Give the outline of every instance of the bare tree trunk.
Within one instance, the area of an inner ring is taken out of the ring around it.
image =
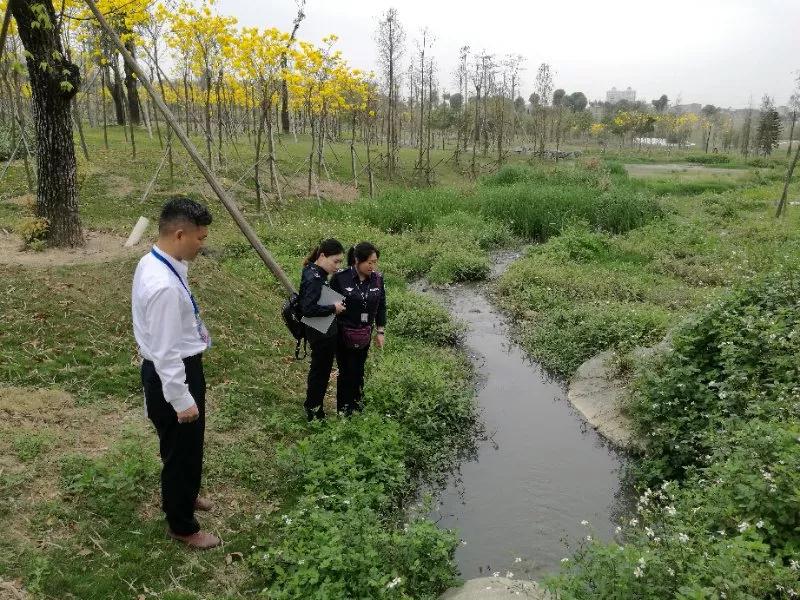
[[[354,109],[352,117],[352,132],[350,144],[351,166],[351,173],[353,180],[354,186],[357,191],[358,188],[358,179],[356,171],[356,155],[354,146],[356,133],[356,114]]]
[[[126,123],[125,118],[125,109],[124,105],[125,101],[122,83],[115,54],[110,60],[113,76],[113,81],[109,81],[110,90],[115,109],[117,124],[123,127]]]
[[[793,134],[797,117],[797,111],[792,111],[792,119],[790,132],[789,139],[789,143],[787,151],[787,157],[791,155],[792,148]]]
[[[776,214],[776,218],[785,214],[787,204],[788,190],[792,177],[800,155],[800,144],[798,144],[796,152],[787,172],[786,178],[781,198],[778,204]]]
[[[20,38],[27,53],[26,58],[29,76],[37,141],[36,152],[38,169],[36,214],[48,221],[47,242],[56,246],[78,246],[84,243],[78,211],[76,176],[76,161],[70,113],[71,100],[79,90],[80,78],[78,67],[65,59],[59,31],[54,27],[48,28],[39,26],[37,12],[45,11],[50,23],[56,23],[56,16],[52,3],[33,0],[13,0],[8,6],[16,21]]]
[[[275,150],[272,119],[271,111],[267,111],[268,146],[270,178],[272,191],[276,194],[278,203],[282,202],[282,198],[277,175],[277,170],[275,156]]]
[[[167,125],[166,129],[167,137],[167,148],[170,176],[170,187],[174,186],[174,169],[172,145],[172,129]],[[154,51],[154,56],[155,70],[162,98],[165,98],[164,90],[164,86],[158,61],[157,47]],[[157,115],[158,111],[154,111]],[[159,123],[157,119],[155,123]],[[175,102],[178,102],[177,97]]]
[[[315,147],[316,138],[315,129],[315,119],[312,114],[310,118],[311,136],[311,147],[308,160],[309,164],[308,173],[308,182],[307,197],[311,198],[313,172],[314,157],[316,148]]]
[[[138,126],[141,122],[140,109],[136,79],[133,73],[123,60],[123,64],[125,75],[125,86],[127,91],[128,111],[128,116],[134,125]],[[129,40],[125,44],[126,49],[135,59],[135,47],[133,41]]]
[[[211,111],[210,104],[212,80],[210,70],[206,65],[205,74],[206,91],[204,111],[205,111],[205,132],[207,152],[208,164],[213,172],[212,149],[211,116]]]
[[[223,162],[222,147],[223,143],[222,136],[222,101],[221,92],[223,73],[222,69],[220,69],[216,83],[217,118],[217,128],[218,146],[217,150],[218,154],[218,161],[221,168]]]
[[[262,103],[262,110],[258,125],[256,136],[255,157],[254,175],[255,179],[256,201],[256,211],[260,212],[262,204],[262,193],[260,181],[260,160],[263,134],[264,130],[264,122],[267,117],[267,108],[265,103]]]
[[[108,140],[107,121],[107,110],[105,94],[106,88],[106,84],[105,79],[106,71],[101,65],[101,95],[102,107],[103,127],[104,145],[106,150],[110,149],[109,148]]]
[[[79,134],[79,139],[84,157],[88,162],[89,158],[88,151],[82,125],[81,119],[77,105],[76,97],[73,97],[71,104],[75,123]]]
[[[185,128],[187,136],[190,134],[190,118],[189,95],[188,73],[184,69],[183,76],[184,97],[185,117]]]

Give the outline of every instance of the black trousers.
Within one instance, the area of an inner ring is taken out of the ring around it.
[[[362,410],[362,397],[365,373],[365,366],[370,346],[362,349],[347,349],[340,340],[336,353],[337,364],[339,371],[337,382],[337,411],[350,415],[355,410]]]
[[[304,405],[306,411],[321,414],[323,410],[323,401],[329,382],[337,346],[337,335],[330,335],[325,337],[309,336],[309,344],[311,348],[311,360],[308,374],[306,399]]]
[[[171,531],[180,535],[190,535],[201,529],[194,515],[194,507],[201,484],[205,420],[205,395],[206,387],[202,363],[202,354],[184,359],[186,382],[199,410],[199,418],[191,423],[178,423],[176,411],[164,398],[161,381],[152,362],[145,360],[142,365],[141,375],[148,415],[158,433],[162,463],[161,482],[162,507]]]

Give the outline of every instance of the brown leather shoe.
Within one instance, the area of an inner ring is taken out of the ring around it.
[[[210,549],[220,545],[223,541],[216,536],[206,532],[200,531],[190,535],[180,535],[168,530],[169,537],[182,542],[188,546],[195,549],[202,550]]]
[[[198,496],[195,502],[194,507],[195,510],[204,511],[208,511],[212,510],[213,506],[212,502],[206,498]]]

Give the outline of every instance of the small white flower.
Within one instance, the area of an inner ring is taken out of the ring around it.
[[[750,526],[748,522],[744,521],[738,525],[738,530],[739,532],[743,532],[747,530]]]
[[[645,532],[647,536],[651,538],[655,537],[655,534],[652,528],[649,527],[645,527]]]
[[[665,512],[670,516],[674,516],[677,514],[677,510],[671,505],[670,505],[665,508]]]
[[[291,525],[292,521],[292,520],[288,515],[284,515],[283,518],[284,523],[287,525]]]
[[[569,558],[565,557],[563,558],[562,558],[560,562],[563,564],[569,562]]]
[[[726,536],[726,532],[723,530],[718,530],[717,532],[721,537],[725,537]]]
[[[348,499],[346,499],[342,502],[346,505],[350,505],[350,500]]]
[[[587,535],[585,538],[587,542],[588,541],[591,542],[592,541],[592,537],[591,535]]]
[[[644,573],[642,568],[637,566],[633,573],[636,578],[640,578],[642,577]]]
[[[622,532],[622,528],[619,526],[618,525],[615,529],[615,533],[618,534],[620,534]]]
[[[794,571],[800,570],[800,562],[794,559],[790,559],[790,564],[789,566],[791,570],[796,570]]]
[[[394,588],[402,582],[402,578],[400,577],[396,577],[391,581],[387,583],[386,588],[388,589],[392,589]]]
[[[494,577],[498,577],[500,576],[500,572],[494,572],[492,576]]]
[[[301,559],[299,560],[298,561],[298,565],[302,565],[301,566],[305,564],[305,559]]]
[[[672,568],[668,567],[667,570],[668,574],[671,576],[675,576],[675,572]]]
[[[760,528],[759,529],[764,527],[764,523],[763,520],[759,520],[756,524],[756,528]]]
[[[637,526],[639,522],[638,519],[635,518],[631,519],[630,522],[629,522],[631,526]]]
[[[588,520],[582,520],[580,524],[583,526],[588,526],[589,524]]]
[[[520,563],[522,562],[522,558],[520,557],[516,557],[514,562],[516,563]]]
[[[255,515],[255,520],[258,521],[260,521],[261,517],[260,513]]]
[[[514,576],[513,572],[509,571],[507,571],[506,576],[506,578],[510,579],[514,577]]]
[[[679,533],[677,537],[680,542],[684,544],[688,543],[689,539],[688,535],[684,533]]]

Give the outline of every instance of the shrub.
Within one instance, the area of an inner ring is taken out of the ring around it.
[[[791,414],[785,400],[793,395],[800,385],[796,356],[800,353],[800,337],[795,334],[800,325],[797,308],[800,303],[800,289],[795,280],[798,274],[790,272],[765,278],[762,282],[741,287],[677,330],[672,341],[674,350],[642,374],[630,406],[637,428],[648,441],[648,457],[643,466],[647,478],[655,480],[682,477],[686,468],[697,464],[698,458],[709,454],[713,437],[732,420],[759,418],[788,418]]]
[[[441,284],[468,281],[475,281],[485,279],[491,269],[487,256],[478,248],[462,247],[446,248],[434,258],[428,276],[431,282]]]
[[[410,292],[394,292],[388,296],[388,310],[391,320],[390,324],[392,335],[397,335],[441,346],[448,346],[456,344],[464,333],[464,327],[452,321],[446,309],[422,295]]]
[[[553,373],[565,377],[571,376],[583,362],[600,352],[609,349],[616,349],[623,352],[637,346],[650,346],[664,337],[670,316],[667,312],[654,306],[606,301],[594,303],[583,303],[558,306],[540,314],[523,332],[525,344],[534,358]]]
[[[24,247],[39,250],[43,250],[45,239],[49,230],[49,222],[46,218],[38,217],[24,217],[19,222],[16,228],[17,233],[22,237]]]
[[[438,217],[454,212],[463,207],[465,200],[456,192],[448,190],[433,189],[431,190],[392,190],[375,200],[359,203],[356,207],[356,213],[370,223],[389,233],[396,233],[405,231],[432,227]]]
[[[432,524],[415,520],[397,531],[385,527],[376,513],[369,508],[359,505],[357,500],[339,497],[334,500],[320,498],[316,503],[304,502],[283,519],[284,525],[280,541],[268,548],[258,548],[251,557],[251,564],[268,582],[269,597],[276,600],[302,598],[325,600],[333,598],[417,598],[433,600],[456,579],[452,560],[456,544],[455,535]],[[334,502],[339,505],[331,509]]]
[[[453,454],[471,443],[471,438],[476,426],[471,392],[460,381],[466,365],[453,354],[448,358],[441,354],[436,357],[417,345],[411,345],[391,355],[387,355],[370,370],[365,389],[365,400],[370,410],[380,414],[389,415],[400,423],[405,433],[411,440],[407,447],[407,463],[414,475],[445,467],[452,461]]]
[[[434,231],[434,238],[441,237],[458,237],[458,241],[462,242],[466,239],[474,240],[481,249],[490,249],[502,247],[510,243],[512,239],[512,232],[506,224],[494,219],[483,218],[476,214],[472,214],[462,211],[458,211],[440,218]]]
[[[730,162],[730,157],[722,154],[704,154],[700,155],[691,155],[686,157],[687,162],[698,164],[706,165],[725,164]]]

